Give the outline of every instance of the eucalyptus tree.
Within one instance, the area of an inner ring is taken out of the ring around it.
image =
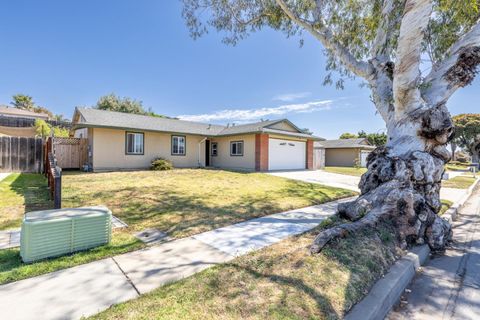
[[[224,33],[224,42],[233,45],[252,33],[267,27],[277,30],[288,36],[309,34],[323,45],[328,62],[325,83],[334,83],[341,88],[346,78],[361,78],[370,89],[373,103],[386,124],[388,139],[386,146],[378,148],[368,157],[368,171],[362,176],[360,184],[361,194],[356,201],[340,205],[338,213],[353,221],[324,231],[317,236],[311,248],[312,253],[319,252],[330,240],[372,225],[383,219],[394,220],[403,245],[427,242],[433,250],[442,250],[451,237],[451,225],[437,215],[441,207],[439,195],[444,164],[452,157],[446,146],[453,136],[454,128],[447,106],[447,101],[457,90],[472,83],[480,63],[480,39],[479,0],[246,0],[183,0],[183,16],[193,38],[199,37],[210,29]]]

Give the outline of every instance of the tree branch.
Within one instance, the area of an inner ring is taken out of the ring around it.
[[[423,99],[430,105],[437,105],[446,102],[456,90],[471,83],[476,75],[477,68],[480,64],[480,20],[474,26],[453,45],[448,51],[445,59],[433,67],[431,72],[424,80],[425,85],[422,94]]]
[[[359,61],[350,53],[348,49],[336,41],[333,34],[330,29],[321,24],[321,27],[314,27],[311,22],[303,19],[294,13],[283,0],[275,0],[276,2],[288,17],[294,22],[309,32],[322,43],[324,47],[332,52],[342,62],[345,67],[356,75],[364,78],[368,78],[373,73],[373,69],[369,63],[363,61]]]
[[[392,45],[392,40],[397,24],[400,23],[402,16],[402,11],[401,9],[405,7],[405,0],[397,1],[399,0],[384,0],[383,5],[382,11],[382,15],[383,19],[381,19],[377,30],[375,39],[373,43],[372,52],[372,57],[375,57],[383,62],[384,62],[390,58],[391,52],[393,50]]]
[[[418,87],[421,73],[419,68],[420,64],[422,42],[424,37],[424,32],[427,28],[429,19],[432,12],[432,0],[407,0],[401,25],[397,48],[397,59],[394,72],[393,88],[393,92],[396,110],[395,109],[396,117],[399,118],[406,112],[408,107],[418,107],[420,104],[420,91]]]

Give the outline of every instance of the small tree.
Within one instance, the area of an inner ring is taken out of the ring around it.
[[[36,119],[34,125],[36,137],[37,136],[44,138],[50,136],[51,132],[51,128],[50,125],[43,120],[39,119]]]
[[[145,114],[146,112],[144,109],[141,101],[136,100],[126,97],[122,98],[117,96],[114,94],[110,94],[105,96],[100,97],[95,107],[96,108],[102,110],[106,110],[126,113],[141,114]]]
[[[472,162],[478,163],[480,159],[480,114],[461,114],[453,117],[456,132],[454,141],[468,152],[472,158]]]

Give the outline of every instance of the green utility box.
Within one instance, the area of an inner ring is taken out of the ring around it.
[[[84,250],[109,243],[111,236],[111,211],[105,207],[82,207],[80,208],[73,208],[30,212],[25,214],[22,225],[20,242],[21,246],[20,253],[23,261],[27,263],[43,259],[62,255]]]

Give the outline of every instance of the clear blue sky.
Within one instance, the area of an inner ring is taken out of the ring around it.
[[[347,82],[345,90],[339,92],[333,87],[322,87],[325,61],[320,45],[310,37],[305,37],[305,44],[301,49],[297,38],[286,39],[283,34],[268,29],[255,34],[233,47],[221,44],[221,35],[213,31],[196,41],[190,38],[181,15],[181,5],[178,1],[130,0],[38,1],[15,0],[0,2],[0,104],[9,104],[14,93],[23,93],[33,96],[36,103],[71,118],[75,106],[92,106],[101,95],[112,93],[137,99],[158,113],[215,123],[239,122],[287,117],[301,127],[309,128],[322,137],[335,138],[344,131],[356,132],[362,129],[371,132],[382,130],[384,125],[370,101],[368,89],[359,87],[359,82]],[[480,80],[456,93],[449,105],[452,114],[467,112],[478,112]]]

